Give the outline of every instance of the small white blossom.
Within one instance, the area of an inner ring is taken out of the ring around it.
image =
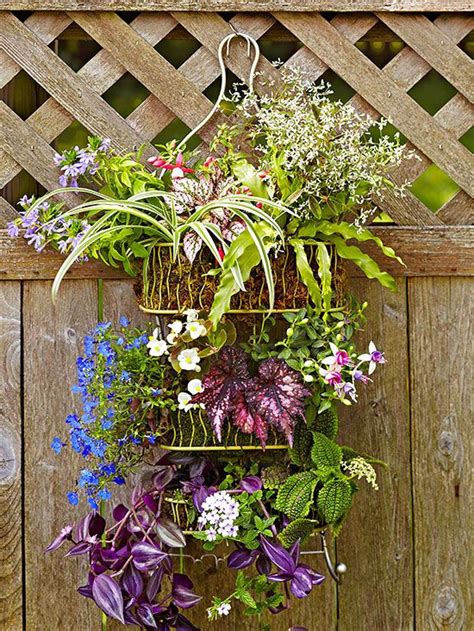
[[[180,334],[183,328],[183,323],[179,320],[175,320],[177,321],[174,321],[170,324],[168,326],[173,334],[178,335]]]
[[[200,358],[198,353],[198,349],[194,347],[190,349],[185,349],[180,352],[177,358],[179,365],[182,370],[196,371],[200,371],[200,365],[199,367]]]
[[[342,468],[348,472],[351,477],[355,477],[359,480],[363,478],[376,490],[379,488],[376,481],[377,478],[375,470],[371,464],[361,457],[357,457],[341,464]]]
[[[226,616],[230,613],[231,609],[231,607],[230,603],[223,603],[217,607],[217,612],[219,616]]]
[[[207,330],[205,326],[196,321],[188,322],[186,326],[186,332],[188,332],[190,336],[193,340],[206,335],[207,334]]]
[[[183,315],[186,317],[187,322],[192,322],[198,319],[199,315],[199,312],[195,309],[190,309],[192,308],[185,310]]]
[[[167,342],[172,345],[173,344],[175,343],[177,337],[178,336],[173,333],[169,333],[166,337]]]
[[[155,329],[147,344],[147,348],[149,348],[149,352],[150,356],[159,357],[165,355],[163,354],[168,354],[168,345],[165,340],[159,339],[157,337],[159,332],[158,329]]]
[[[177,397],[179,405],[178,407],[186,412],[190,410],[193,406],[190,402],[192,397],[188,392],[180,392]]]
[[[208,541],[215,541],[218,534],[224,538],[233,537],[237,536],[239,528],[235,523],[240,511],[238,502],[225,491],[219,491],[206,498],[201,507],[202,512],[198,520],[201,527],[205,529],[206,537]]]
[[[187,388],[189,392],[193,395],[203,392],[204,389],[202,385],[202,381],[199,379],[192,379],[188,384]]]

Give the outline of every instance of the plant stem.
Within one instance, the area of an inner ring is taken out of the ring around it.
[[[101,614],[101,631],[107,631],[107,616],[103,611]],[[101,501],[100,503],[99,510],[101,516],[105,519],[106,507],[105,501]],[[102,543],[102,547],[106,547],[106,534],[105,531],[102,535],[101,539]]]

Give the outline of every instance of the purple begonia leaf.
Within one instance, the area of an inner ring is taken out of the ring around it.
[[[158,504],[157,502],[150,493],[146,493],[142,498],[145,505],[153,514],[156,514],[158,510]]]
[[[157,468],[157,469],[152,478],[153,484],[156,490],[163,491],[169,483],[173,480],[175,473],[171,466],[161,466]]]
[[[172,521],[166,518],[161,518],[156,522],[155,528],[158,538],[166,545],[170,547],[184,547],[186,544],[186,539],[181,529]]]
[[[149,601],[151,602],[155,599],[156,595],[160,589],[164,574],[164,570],[163,566],[159,566],[148,578],[146,589],[146,594]]]
[[[138,599],[141,594],[143,590],[144,584],[142,576],[140,572],[135,568],[133,564],[129,564],[125,570],[122,577],[121,582],[122,586],[126,591],[129,595],[136,599]]]
[[[74,556],[78,556],[89,552],[92,548],[94,544],[84,541],[82,541],[69,549],[65,556],[67,557]]]
[[[304,418],[304,399],[312,393],[304,385],[300,373],[288,366],[285,361],[280,359],[270,358],[260,364],[257,377],[252,379],[245,394],[251,409],[267,423],[275,427],[283,432],[291,445],[293,429],[298,418]]]
[[[93,599],[92,589],[90,585],[86,584],[86,585],[81,586],[77,589],[78,593],[85,597]]]
[[[218,440],[221,441],[222,424],[232,411],[234,407],[237,394],[245,388],[249,380],[249,374],[246,355],[240,348],[228,346],[223,348],[218,359],[212,366],[202,382],[203,392],[194,395],[191,401],[197,404],[204,404],[206,412],[212,424]]]
[[[136,608],[136,615],[142,624],[147,628],[151,628],[156,629],[157,625],[152,609],[151,605],[143,604]]]
[[[241,480],[239,485],[242,490],[248,492],[246,493],[252,494],[262,489],[263,485],[261,478],[257,476],[249,475],[251,476],[247,476]]]
[[[227,562],[227,566],[232,569],[243,569],[250,566],[255,560],[258,554],[258,550],[237,549],[228,556]]]
[[[243,433],[254,434],[258,439],[263,447],[265,446],[268,434],[268,424],[254,409],[246,397],[246,392],[242,391],[236,395],[233,412],[233,422]]]
[[[110,617],[117,619],[124,624],[124,603],[122,593],[120,588],[116,582],[106,574],[101,574],[95,578],[92,587],[93,598],[99,608]]]
[[[104,518],[98,512],[94,512],[91,517],[89,524],[89,536],[95,536],[100,538],[104,532],[106,523]]]
[[[145,541],[142,541],[134,544],[131,549],[132,559],[133,557],[133,563],[138,570],[145,571],[156,569],[168,555],[157,546]]]
[[[71,535],[73,529],[72,525],[68,525],[63,528],[59,534],[50,545],[46,548],[45,552],[51,552],[56,550],[67,540],[71,540],[72,536]]]
[[[126,506],[122,504],[119,504],[114,507],[113,512],[113,517],[116,522],[121,521],[123,520],[129,511]]]
[[[188,230],[185,234],[183,240],[183,249],[186,256],[190,263],[193,263],[197,254],[201,248],[203,243],[202,239],[197,234],[194,230]]]
[[[284,572],[292,575],[296,569],[296,565],[292,557],[287,550],[280,545],[262,536],[260,540],[261,547],[266,556],[270,559],[271,562]]]
[[[172,579],[172,597],[175,604],[179,607],[183,609],[191,608],[201,601],[202,597],[193,592],[193,583],[186,575],[175,573]]]

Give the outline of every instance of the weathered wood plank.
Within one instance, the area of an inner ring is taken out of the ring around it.
[[[91,131],[103,137],[111,137],[113,145],[119,149],[129,149],[135,145],[140,145],[145,142],[115,110],[109,105],[81,78],[46,45],[12,14],[7,12],[0,12],[1,46],[7,54],[29,73],[34,76],[35,80],[64,107],[73,113],[75,118]],[[149,155],[155,150],[146,142],[145,155]]]
[[[377,467],[379,491],[372,489],[363,481],[358,483],[359,489],[351,512],[336,543],[338,562],[345,562],[349,568],[338,589],[339,631],[359,631],[372,630],[408,631],[414,628],[412,545],[411,533],[412,525],[411,501],[409,399],[406,385],[408,377],[408,350],[407,327],[406,280],[399,280],[397,293],[391,294],[369,280],[352,280],[350,288],[359,299],[368,301],[366,330],[357,336],[358,347],[362,353],[372,339],[385,353],[388,362],[373,375],[373,383],[358,388],[360,395],[357,405],[341,410],[340,439],[342,443],[383,460],[388,464],[388,468]],[[370,593],[370,607],[366,595]]]
[[[320,15],[312,14],[301,21],[298,15],[287,13],[274,13],[276,17],[333,70],[346,81],[369,103],[379,112],[388,119],[418,147],[463,188],[467,192],[474,196],[474,189],[471,177],[474,161],[471,153],[433,120],[431,116],[418,105],[389,77],[379,69]]]
[[[166,11],[177,10],[190,11],[194,10],[207,11],[285,11],[292,12],[325,11],[347,12],[360,11],[393,11],[397,12],[412,11],[456,12],[461,11],[466,12],[470,10],[470,4],[464,0],[446,0],[440,5],[439,0],[352,0],[346,3],[338,0],[198,0],[83,0],[79,3],[75,0],[3,0],[2,9],[7,10],[64,10],[103,11]]]
[[[92,13],[80,12],[70,12],[71,17],[101,45],[111,53],[119,62],[163,103],[191,128],[198,124],[211,111],[212,103],[201,92],[166,60],[160,55],[137,33],[116,14],[96,12]],[[208,139],[214,135],[218,124],[223,122],[223,116],[216,114],[215,118],[200,132],[203,139]],[[139,57],[141,63],[136,63]]]
[[[87,509],[84,505],[74,508],[68,505],[65,493],[73,487],[76,474],[84,464],[84,460],[69,448],[67,455],[57,456],[49,446],[53,436],[66,436],[67,427],[64,422],[65,416],[75,409],[77,402],[69,387],[75,382],[75,358],[81,351],[80,344],[83,336],[97,321],[97,281],[68,281],[63,288],[61,299],[56,308],[51,304],[49,282],[25,282],[23,307],[25,404],[24,460],[25,466],[25,499],[26,603],[29,629],[59,629],[73,625],[76,629],[98,629],[100,617],[93,603],[77,594],[75,589],[86,576],[82,560],[64,559],[62,551],[45,556],[44,550],[65,524],[78,518]]]
[[[469,586],[473,575],[471,545],[474,509],[471,483],[472,469],[472,364],[471,359],[472,283],[470,279],[429,278],[409,280],[410,389],[411,397],[413,472],[415,589],[416,627],[422,629],[462,631],[473,628],[474,620]]]
[[[461,190],[439,210],[437,214],[446,224],[469,225],[474,224],[474,200],[465,192]]]
[[[474,64],[467,55],[437,28],[425,15],[414,15],[404,16],[380,12],[376,14],[387,26],[400,35],[403,40],[447,80],[461,93],[469,99],[474,101]]]
[[[91,89],[101,95],[124,75],[127,70],[107,51],[102,49],[90,60],[79,69],[77,75],[86,81]],[[25,122],[49,143],[51,142],[75,120],[75,116],[51,97],[46,102],[36,109]],[[163,36],[171,31],[177,22],[167,13],[151,14],[147,13],[138,15],[130,25],[145,39],[154,46],[161,40]],[[15,159],[15,151],[12,156],[0,148],[0,182],[9,181],[19,173],[22,167]],[[156,134],[149,136],[143,136],[138,126],[128,119],[131,126],[141,137],[151,140]],[[32,14],[40,17],[47,14]],[[68,17],[63,16],[69,22],[73,21]],[[11,59],[6,55],[7,59]]]
[[[18,631],[22,626],[23,605],[22,600],[23,587],[22,582],[22,493],[21,484],[22,456],[21,439],[22,431],[21,398],[21,282],[0,282],[0,468],[0,628],[5,631]]]
[[[394,227],[374,227],[373,232],[382,239],[385,244],[393,247],[406,263],[404,267],[380,254],[377,248],[367,243],[361,245],[361,248],[372,256],[382,268],[397,276],[464,275],[474,275],[474,227],[468,226],[445,227],[440,228]],[[13,239],[8,236],[5,230],[0,230],[0,279],[53,279],[64,258],[56,252],[45,251],[37,255],[24,240],[19,238]],[[127,278],[123,271],[106,267],[98,262],[91,262],[83,264],[75,264],[67,277],[74,278]],[[357,276],[361,275],[360,271],[353,269],[352,273]]]

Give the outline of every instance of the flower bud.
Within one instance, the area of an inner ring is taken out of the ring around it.
[[[310,374],[306,374],[305,376],[304,374],[304,381],[309,383],[314,381],[314,376]]]
[[[287,337],[292,337],[294,333],[294,329],[295,328],[291,327],[287,329],[286,333]]]

